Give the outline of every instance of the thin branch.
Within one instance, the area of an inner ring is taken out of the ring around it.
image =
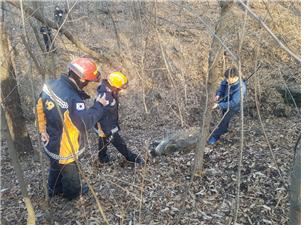
[[[204,20],[196,13],[191,12],[194,11],[188,7],[187,7],[183,5],[178,4],[175,2],[170,2],[173,4],[179,7],[184,9],[192,15],[199,19],[206,27],[210,35],[214,36],[229,53],[233,58],[233,60],[237,62],[238,58],[227,46],[224,42],[210,27],[208,23]]]
[[[235,207],[236,205],[234,216],[234,224],[236,224],[237,223],[238,213],[240,201],[240,193],[241,173],[242,163],[244,147],[244,107],[243,100],[244,102],[243,92],[244,88],[243,87],[243,83],[241,65],[241,57],[242,45],[244,40],[246,24],[247,20],[247,9],[244,16],[244,21],[243,25],[242,30],[239,36],[239,51],[238,56],[239,54],[238,63],[238,69],[240,88],[240,95],[241,93],[240,99],[241,119],[241,129],[240,146],[240,150],[238,166],[237,181],[237,188],[236,192],[237,192],[236,198],[236,202]],[[249,1],[246,3],[249,4]]]
[[[141,224],[141,218],[142,210],[143,196],[144,190],[145,178],[147,170],[147,162],[146,161],[145,165],[144,164],[143,170],[144,168],[143,173],[141,184],[140,193],[140,197],[139,214],[139,224]],[[148,154],[149,152],[147,142],[145,142],[145,151],[146,149],[145,158],[145,162],[148,158]]]
[[[71,140],[70,135],[64,122],[64,120],[61,112],[61,108],[60,108],[58,103],[57,102],[55,98],[54,100],[55,95],[53,91],[50,88],[50,96],[54,102],[58,113],[62,123],[64,131],[67,136],[68,142],[72,151],[73,159],[74,157],[75,162],[80,174],[84,180],[88,185],[89,189],[94,197],[97,204],[98,209],[106,224],[110,224],[109,223],[103,210],[97,195],[92,186],[89,182],[87,178],[82,171],[77,157],[76,156],[76,150],[75,150]]]
[[[34,208],[28,195],[27,189],[26,187],[27,185],[24,179],[23,171],[22,170],[13,141],[8,127],[7,122],[5,115],[5,109],[1,104],[1,133],[6,136],[8,147],[8,149],[11,160],[13,166],[20,186],[23,199],[28,213],[27,220],[27,224],[35,224],[36,220]]]
[[[68,17],[66,16],[64,20],[59,27],[59,29],[57,25],[57,31],[50,45],[50,50],[54,49],[53,48],[54,43],[56,39],[59,34],[60,31],[62,31],[62,29]],[[75,7],[79,0],[76,0],[72,7],[71,7],[67,13],[68,16],[74,7]]]
[[[101,54],[100,54],[89,48],[83,43],[79,40],[75,38],[74,37],[67,29],[63,28],[61,28],[61,33],[62,33],[74,44],[81,50],[96,59],[111,66],[113,65],[111,59],[110,61],[110,56],[106,55],[105,53]],[[26,6],[23,6],[24,12],[34,17],[42,23],[46,22],[45,23],[47,26],[56,30],[58,29],[58,27],[56,23],[47,19],[37,12],[36,12],[32,9]],[[20,9],[20,4],[14,1],[8,0],[7,1],[8,3]]]
[[[258,116],[264,136],[268,146],[274,163],[281,178],[283,178],[281,174],[281,172],[276,160],[276,158],[274,154],[270,143],[267,135],[265,129],[264,124],[263,124],[260,112],[259,103],[257,93],[257,83],[255,78],[255,83],[254,90],[255,100],[257,111]],[[257,59],[258,51],[256,51],[256,55],[255,68],[257,67]]]
[[[292,57],[300,63],[301,62],[301,58],[294,53],[279,40],[279,39],[261,19],[245,4],[244,4],[242,0],[238,0],[238,2],[240,2],[242,6],[244,6],[247,11],[248,9],[248,11],[251,16],[252,17],[258,21],[262,26],[271,36],[283,50],[284,50]]]
[[[117,43],[119,53],[121,53],[121,44],[119,35],[117,29],[116,24],[114,20],[113,16],[109,7],[107,3],[107,6],[108,14],[110,18],[113,25],[113,27]]]
[[[299,116],[301,116],[301,114],[299,110],[299,107],[298,107],[294,98],[287,84],[286,85],[286,81],[284,80],[282,72],[280,68],[279,69],[280,72],[279,73],[282,81],[285,87],[285,88],[287,91],[292,100],[293,103]]]
[[[21,35],[21,37],[22,41],[34,63],[37,69],[42,76],[43,80],[45,79],[45,71],[41,66],[41,65],[38,61],[38,60],[34,54],[33,53],[30,47],[29,46],[28,41],[27,43],[26,39],[24,35]]]

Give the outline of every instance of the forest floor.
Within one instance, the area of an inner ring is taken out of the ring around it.
[[[195,179],[185,200],[185,205],[181,209],[181,203],[184,196],[185,187],[189,182],[194,153],[177,152],[172,154],[153,158],[148,153],[146,145],[154,139],[161,139],[159,130],[157,125],[143,124],[139,127],[122,124],[122,132],[131,149],[147,158],[147,165],[142,168],[133,167],[110,145],[110,154],[116,159],[112,164],[102,165],[97,162],[97,140],[93,132],[90,138],[92,148],[80,159],[82,168],[88,177],[96,192],[110,224],[173,224],[178,223],[177,218],[182,209],[180,224],[230,224],[232,220],[235,202],[236,188],[236,177],[240,144],[239,135],[240,126],[236,118],[231,126],[231,132],[223,137],[223,141],[219,144],[206,147],[203,177]],[[270,117],[265,120],[265,127],[282,176],[280,176],[260,127],[259,120],[246,115],[244,131],[245,135],[239,214],[238,224],[286,224],[288,220],[288,192],[290,169],[293,159],[293,146],[299,133],[298,118],[278,118]],[[104,223],[98,210],[93,195],[89,193],[76,200],[67,201],[59,196],[52,197],[50,204],[51,216],[47,216],[43,208],[44,195],[42,180],[41,164],[37,161],[33,161],[33,154],[23,154],[21,162],[28,185],[28,191],[35,208],[38,224],[100,224]],[[7,151],[6,144],[2,141],[1,170],[2,175],[1,206],[1,224],[25,224],[27,215],[22,199],[20,190]],[[38,140],[33,140],[36,147]],[[133,115],[129,113],[124,115]]]
[[[148,31],[140,31],[140,25],[129,15],[131,11],[123,10],[129,5],[114,3],[111,7],[124,52],[130,53],[128,70],[132,72],[128,91],[122,95],[120,111],[121,133],[130,149],[146,158],[147,162],[146,167],[138,168],[129,163],[110,145],[109,149],[110,155],[116,159],[110,164],[101,164],[97,163],[97,138],[94,132],[89,132],[89,143],[90,147],[80,159],[81,167],[95,191],[110,224],[231,224],[234,216],[236,193],[236,179],[240,149],[240,119],[238,115],[231,123],[229,133],[223,136],[221,143],[214,146],[207,146],[205,153],[204,176],[196,178],[185,197],[184,192],[190,180],[191,169],[195,155],[193,151],[187,153],[182,151],[158,157],[150,157],[148,146],[155,140],[160,140],[176,130],[199,126],[202,110],[200,102],[203,85],[201,69],[206,73],[211,38],[200,20],[180,11],[168,3],[157,8],[157,21],[161,40],[156,38],[155,31],[144,26]],[[256,29],[257,23],[248,20],[248,32],[244,44],[242,68],[246,76],[253,72],[254,64],[252,55],[254,47],[261,41],[261,52],[260,61],[264,65],[256,76],[259,80],[259,95],[261,106],[261,116],[279,171],[276,166],[266,141],[256,112],[253,89],[253,80],[248,87],[248,98],[245,102],[244,143],[240,199],[240,207],[237,224],[287,224],[289,208],[288,192],[290,181],[290,173],[294,156],[294,146],[300,131],[300,116],[293,107],[286,105],[273,86],[283,83],[278,73],[280,69],[285,80],[300,84],[300,68],[285,55],[264,31]],[[48,159],[44,158],[45,164],[44,176],[42,170],[42,166],[36,156],[27,153],[20,156],[20,160],[28,186],[28,191],[36,212],[37,224],[105,224],[93,196],[90,192],[73,201],[67,201],[59,196],[52,197],[47,214],[44,201],[43,178],[47,179]],[[78,38],[94,50],[106,52],[116,48],[116,40],[109,14],[102,11],[103,3],[98,1],[88,4],[78,3],[73,12],[73,17],[78,21],[64,25]],[[1,137],[1,224],[26,224],[27,214],[22,198],[20,188],[10,161],[5,140]],[[281,34],[294,34],[283,37],[293,50],[299,50],[299,26],[298,17],[287,15],[288,10],[279,5],[274,4],[268,9],[257,9]],[[83,54],[63,36],[59,36],[55,44],[58,49],[55,60],[57,73],[65,72],[66,64],[71,58]],[[202,18],[214,27],[219,12],[218,6],[190,3],[186,4],[197,10]],[[19,92],[25,94],[31,91],[26,67],[18,67],[17,74],[20,85]],[[30,66],[24,48],[17,36],[11,41],[19,52],[16,61],[18,66]],[[41,152],[32,115],[27,124],[35,151]],[[30,113],[34,104],[29,96],[22,96],[25,113]],[[168,58],[169,67],[165,66],[160,46],[161,42]],[[35,78],[35,92],[41,91],[42,80]],[[221,115],[214,111],[213,122],[219,121]],[[32,40],[32,49],[39,53],[37,45]],[[170,69],[174,80],[170,80],[166,67]],[[103,76],[112,70],[104,66]],[[143,13],[143,21],[152,15]],[[12,27],[18,18],[14,17],[10,22]],[[145,110],[143,100],[148,107],[148,114]],[[225,36],[226,42],[230,41],[230,36]],[[90,91],[93,96],[95,92],[91,87]],[[141,65],[141,60],[146,63]]]

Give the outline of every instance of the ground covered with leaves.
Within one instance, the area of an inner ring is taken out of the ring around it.
[[[239,116],[232,121],[229,133],[223,136],[221,143],[214,146],[206,146],[203,176],[195,178],[186,192],[190,183],[191,169],[195,155],[194,151],[186,152],[181,151],[153,158],[149,152],[149,145],[155,140],[160,140],[177,130],[198,127],[202,116],[203,107],[200,102],[205,91],[204,83],[207,73],[208,53],[211,42],[211,36],[199,18],[189,14],[167,1],[156,7],[151,3],[144,4],[112,3],[106,8],[103,2],[79,2],[73,12],[73,17],[80,25],[66,22],[65,27],[91,48],[102,53],[117,49],[117,42],[113,26],[113,20],[120,38],[122,53],[126,65],[122,67],[129,71],[129,89],[121,96],[120,118],[122,134],[131,150],[142,155],[147,161],[146,166],[141,168],[135,167],[124,159],[113,147],[109,146],[110,155],[116,159],[110,164],[101,164],[97,163],[97,137],[93,132],[89,132],[87,152],[80,159],[82,173],[86,175],[96,194],[109,224],[232,224],[235,210],[238,161],[240,150],[240,120]],[[244,145],[240,191],[240,206],[237,223],[242,224],[287,224],[288,220],[290,174],[294,153],[293,148],[300,133],[300,115],[292,104],[286,104],[274,86],[286,83],[300,84],[300,65],[290,58],[255,21],[248,20],[242,53],[242,68],[245,78],[253,72],[255,61],[252,54],[257,46],[261,47],[259,61],[263,65],[248,84],[245,102]],[[68,201],[58,196],[52,198],[48,207],[45,203],[42,180],[47,178],[48,160],[44,156],[44,175],[38,154],[41,150],[37,138],[33,115],[28,115],[28,127],[36,154],[21,154],[20,158],[29,194],[36,212],[37,224],[106,224],[91,192],[73,201]],[[1,144],[1,224],[26,224],[27,214],[16,177],[8,155],[6,141],[2,137]],[[299,19],[294,3],[269,4],[267,9],[262,3],[251,3],[254,10],[260,14],[275,33],[294,50],[300,50]],[[29,67],[32,66],[18,37],[14,37],[12,41],[19,53],[16,59],[17,67],[18,77],[25,113],[31,113],[34,102],[29,94],[31,87],[28,83]],[[83,54],[61,34],[56,41],[57,53],[54,57],[58,75],[66,70],[66,63],[75,57]],[[219,13],[219,5],[206,2],[199,4],[193,1],[183,4],[191,9],[214,29]],[[268,145],[257,114],[254,92],[256,88],[261,117],[270,145]],[[237,44],[231,36],[225,36],[224,41],[231,50],[235,51]],[[42,89],[42,80],[37,75],[34,87],[37,94]],[[235,10],[240,19],[230,31],[241,27],[243,20],[242,12]],[[33,34],[29,34],[33,50],[39,53]],[[214,110],[213,123],[219,121],[221,115]],[[107,66],[102,66],[103,77],[112,70]],[[15,19],[10,21],[12,28],[20,22]],[[47,63],[46,57],[40,53],[42,63]],[[151,25],[151,21],[156,21],[157,31]],[[89,91],[93,97],[96,91],[92,87]],[[92,31],[98,31],[100,35],[92,35]],[[109,8],[113,14],[110,21]],[[79,31],[79,27],[85,28]]]
[[[184,193],[186,187],[189,183],[194,155],[193,151],[189,153],[177,152],[169,155],[152,158],[148,153],[147,144],[150,139],[159,138],[159,131],[152,126],[132,131],[123,125],[123,133],[131,149],[141,154],[147,158],[147,165],[142,168],[136,168],[125,160],[114,148],[110,147],[110,154],[116,159],[110,164],[102,165],[97,162],[97,152],[95,134],[91,134],[91,142],[92,148],[80,159],[82,168],[96,192],[106,216],[110,224],[230,224],[234,214],[236,191],[236,179],[239,150],[239,125],[237,119],[235,119],[230,133],[225,135],[221,143],[214,146],[208,146],[205,153],[204,176],[195,179],[186,195]],[[260,129],[258,120],[247,116],[245,128],[245,145],[243,157],[239,216],[238,223],[245,224],[286,224],[288,220],[288,191],[290,170],[293,158],[293,146],[299,133],[297,118],[270,118],[265,120],[266,133],[270,138],[270,142],[280,170],[279,174],[263,134]],[[46,214],[42,179],[47,177],[41,175],[41,163],[33,161],[33,155],[27,154],[21,156],[21,162],[28,185],[28,190],[35,208],[38,224],[105,224],[103,220],[91,192],[76,200],[68,201],[58,196],[52,198]],[[8,156],[5,142],[3,142],[1,161],[2,184],[1,195],[1,212],[2,224],[25,224],[27,213],[22,202],[21,193]],[[185,204],[181,206],[184,196]]]

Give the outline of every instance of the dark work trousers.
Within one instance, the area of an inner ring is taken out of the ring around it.
[[[45,44],[46,50],[48,53],[50,50],[50,46],[52,42],[52,38],[50,34],[49,35],[45,34],[43,34],[43,39]],[[52,47],[52,51],[55,47],[55,46],[53,43]]]
[[[49,51],[49,47],[50,43],[49,40],[49,36],[47,34],[43,34],[43,38],[45,45],[47,53]]]
[[[77,167],[75,162],[68,164],[63,165],[58,163],[58,161],[51,158],[50,159],[50,165],[48,181],[48,190],[49,196],[53,196],[59,193],[63,193],[63,197],[64,197],[70,200],[75,198],[80,195],[81,188],[81,184],[79,175]]]
[[[237,111],[229,110],[227,114],[225,115],[226,111],[228,110],[223,110],[222,112],[224,117],[224,114],[225,116],[219,125],[212,135],[213,137],[218,138],[223,134],[224,134],[229,131],[228,130],[230,120],[239,112]]]
[[[124,140],[119,134],[120,133],[115,133],[111,142],[114,147],[125,157],[128,161],[135,162],[136,159],[138,155],[131,152],[128,148]],[[99,143],[98,147],[99,149],[99,153],[98,155],[100,160],[106,160],[104,159],[108,156],[107,153],[107,146],[105,146],[107,143],[107,138],[103,137],[99,137],[98,143]]]

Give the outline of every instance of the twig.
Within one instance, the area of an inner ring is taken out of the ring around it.
[[[280,169],[278,165],[274,154],[270,143],[267,135],[265,129],[264,125],[261,118],[259,104],[257,94],[257,84],[255,79],[254,93],[255,91],[255,100],[257,111],[257,112],[259,119],[260,124],[266,141],[268,146],[274,163],[280,176],[282,179],[283,180]],[[255,68],[257,67],[257,56],[258,50],[256,53],[256,57]]]
[[[29,43],[27,42],[27,38],[23,35],[21,35],[21,38],[23,43],[27,50],[35,65],[37,69],[42,76],[43,80],[45,77],[45,72],[43,68],[42,69],[40,62],[39,64],[38,60],[33,53],[30,47],[29,48]]]
[[[94,58],[99,60],[100,61],[109,64],[110,66],[114,66],[113,65],[112,61],[110,61],[110,56],[108,56],[104,53],[100,54],[93,50],[89,48],[83,43],[79,40],[75,38],[74,37],[67,29],[63,28],[61,28],[61,32],[74,44],[81,50],[86,53],[90,55]],[[31,15],[41,22],[43,23],[45,22],[47,26],[57,30],[58,28],[57,24],[55,22],[51,21],[44,17],[40,14],[29,7],[23,6],[24,11],[28,14]],[[16,2],[11,0],[7,0],[6,2],[20,9],[20,5]]]
[[[107,3],[107,6],[108,14],[110,18],[113,25],[113,27],[116,39],[119,52],[120,55],[121,52],[121,44],[119,35],[117,29],[116,24],[114,20],[113,16]]]
[[[50,45],[50,50],[54,49],[53,48],[54,43],[60,31],[64,25],[68,17],[67,15],[64,20],[60,26],[57,30],[57,31],[53,39],[52,40],[52,41]],[[72,7],[71,7],[67,13],[68,16],[69,14],[76,5],[77,4],[79,0],[76,0]]]
[[[155,26],[155,30],[158,36],[159,44],[161,49],[162,55],[165,65],[166,66],[169,78],[174,88],[175,97],[176,99],[176,103],[178,108],[181,124],[182,128],[184,124],[183,116],[182,115],[181,108],[179,100],[179,96],[178,95],[176,86],[173,79],[172,74],[169,68],[169,66],[165,53],[163,46],[161,43],[161,40],[159,32],[157,28]]]
[[[90,190],[94,197],[97,204],[98,209],[106,224],[110,224],[109,223],[104,213],[101,205],[96,193],[93,188],[89,182],[87,178],[83,173],[80,167],[80,165],[77,157],[76,156],[76,152],[73,145],[68,131],[63,118],[61,111],[61,109],[58,104],[56,99],[54,99],[55,95],[53,91],[50,88],[49,93],[50,91],[50,96],[54,102],[58,113],[60,117],[63,127],[63,129],[65,133],[67,136],[68,142],[72,151],[73,159],[74,157],[75,162],[80,174],[86,183],[87,183]]]
[[[221,38],[214,32],[213,32],[208,23],[204,20],[196,13],[191,12],[194,11],[188,7],[187,7],[183,5],[177,4],[177,3],[172,1],[171,3],[179,7],[184,9],[192,15],[199,19],[206,27],[209,33],[217,39],[221,44],[229,53],[233,58],[235,62],[236,61],[237,62],[238,57],[230,50]]]
[[[142,82],[142,95],[143,103],[145,111],[145,113],[149,113],[146,102],[145,87],[146,83],[142,76],[140,74],[138,70],[137,69],[138,65],[134,63],[133,58],[131,53],[131,49],[128,43],[128,39],[126,45],[128,55],[131,61],[131,63],[134,67],[134,69],[136,73]],[[142,55],[141,64],[141,68],[142,74],[144,73],[143,64],[144,58]],[[145,50],[144,52],[143,50],[143,56],[144,54]],[[145,46],[146,48],[146,45]]]
[[[41,39],[39,37],[38,31],[36,27],[33,23],[31,19],[29,19],[29,23],[34,33],[35,38],[38,44],[41,51],[44,52],[44,45],[42,43]]]
[[[301,62],[301,58],[294,53],[279,40],[269,28],[249,7],[245,4],[244,4],[242,0],[238,0],[238,2],[240,2],[242,6],[244,6],[251,16],[258,21],[271,36],[283,50],[284,50],[292,57],[299,62]]]
[[[281,69],[279,68],[281,79],[288,93],[291,98],[296,109],[298,115],[301,116],[301,114],[298,107],[292,94],[286,83],[286,82],[283,77]]]
[[[145,142],[145,147],[146,145],[145,149],[146,151],[145,156],[145,160],[146,162],[143,168],[144,169],[143,172],[141,184],[140,193],[140,197],[139,214],[139,224],[141,224],[142,207],[143,197],[144,187],[145,183],[145,179],[147,168],[147,164],[148,154],[149,152],[147,142]]]
[[[2,135],[6,135],[7,142],[8,146],[8,149],[10,156],[12,164],[16,173],[17,178],[20,186],[23,199],[28,213],[27,220],[27,224],[35,224],[36,221],[34,208],[28,195],[27,189],[26,187],[27,185],[24,179],[24,177],[22,169],[20,163],[18,159],[17,153],[8,127],[7,122],[5,115],[5,111],[7,111],[0,104],[1,108],[1,122],[2,126],[1,127]]]
[[[237,222],[239,208],[240,200],[240,192],[241,174],[242,162],[244,146],[244,110],[243,99],[244,101],[243,94],[243,85],[241,65],[241,55],[242,45],[244,40],[245,30],[247,19],[247,10],[244,17],[244,21],[241,33],[239,36],[239,51],[238,66],[238,70],[240,86],[240,95],[241,93],[240,99],[241,119],[241,128],[240,149],[239,160],[238,164],[237,183],[236,206],[234,216],[234,224],[238,223]],[[249,1],[246,3],[249,4]]]

